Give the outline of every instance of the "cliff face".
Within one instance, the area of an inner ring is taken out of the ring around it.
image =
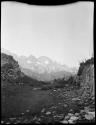
[[[23,73],[21,71],[19,67],[18,62],[15,61],[12,56],[7,55],[3,53],[1,53],[1,82],[3,86],[5,83],[17,81],[15,80],[19,78],[19,77],[23,77]]]
[[[82,91],[83,89],[83,94],[88,92],[89,93],[94,96],[95,94],[95,83],[94,78],[95,80],[94,75],[94,58],[92,58],[88,60],[87,61],[80,64],[80,67],[78,73],[79,80]]]

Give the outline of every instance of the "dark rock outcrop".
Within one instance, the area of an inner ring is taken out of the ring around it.
[[[19,67],[18,62],[14,60],[12,56],[7,55],[3,53],[1,53],[1,83],[3,87],[5,84],[6,83],[10,83],[17,82],[15,81],[21,77],[24,77],[24,75],[21,71]]]
[[[78,81],[80,85],[82,91],[82,95],[86,95],[86,93],[91,93],[89,94],[94,96],[95,94],[95,83],[94,78],[95,80],[94,73],[94,58],[93,57],[90,59],[86,60],[86,61],[81,63],[78,71],[77,78],[78,76]]]

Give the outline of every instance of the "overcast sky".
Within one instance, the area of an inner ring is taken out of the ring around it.
[[[93,45],[93,16],[94,4],[91,2],[80,2],[68,5],[56,6],[50,6],[52,7],[46,6],[39,6],[31,5],[16,3],[7,2],[3,2],[2,4],[1,13],[1,47],[15,53],[19,55],[23,55],[28,56],[31,54],[37,57],[42,56],[46,56],[63,64],[65,64],[71,67],[76,66],[78,66],[79,61],[83,60],[81,59],[86,59],[91,57],[93,50],[92,51]]]

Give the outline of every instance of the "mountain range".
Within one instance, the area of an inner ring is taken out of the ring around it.
[[[69,66],[63,65],[60,64],[55,61],[54,61],[48,57],[44,56],[42,56],[38,58],[34,57],[36,56],[31,55],[27,57],[25,56],[18,56],[18,55],[11,52],[7,50],[3,49],[1,49],[1,52],[6,53],[8,55],[12,55],[17,62],[18,60],[18,63],[22,72],[31,77],[41,81],[50,81],[55,79],[64,78],[66,79],[73,75],[75,75],[77,72],[77,68],[74,67],[72,68],[67,67]]]

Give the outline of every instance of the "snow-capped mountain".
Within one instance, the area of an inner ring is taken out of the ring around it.
[[[25,56],[17,56],[17,55],[12,53],[9,51],[2,49],[0,50],[5,53],[13,56],[18,62],[20,66],[22,72],[23,72],[27,75],[31,77],[35,78],[39,80],[47,80],[47,81],[60,78],[66,77],[66,78],[70,76],[70,75],[74,75],[77,71],[76,68],[72,68],[74,69],[67,67],[69,66],[63,65],[62,65],[54,61],[47,57],[43,56],[42,56],[38,58],[34,57],[36,56],[31,55],[27,57]]]
[[[69,68],[69,67],[65,65],[61,65],[56,62],[52,61],[50,58],[42,56],[38,58],[35,57],[31,55],[31,56],[25,58],[19,57],[18,62],[19,60],[19,64],[24,68],[27,68],[33,70],[33,71],[37,71],[39,73],[43,73],[48,72],[46,73],[58,72],[62,71],[73,72],[73,70]]]

